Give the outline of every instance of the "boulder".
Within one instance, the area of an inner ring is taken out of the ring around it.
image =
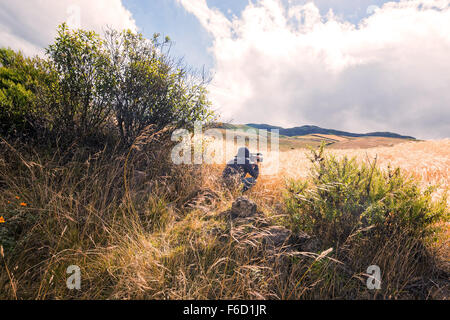
[[[232,238],[239,242],[244,246],[249,244],[252,246],[260,246],[270,251],[281,251],[285,252],[294,251],[317,252],[320,248],[320,242],[315,238],[311,237],[305,233],[299,233],[295,234],[290,230],[282,226],[272,225],[262,212],[259,212],[256,204],[252,201],[245,197],[239,197],[233,203],[231,209],[222,213],[230,219],[230,230]]]
[[[292,237],[292,233],[290,230],[280,226],[269,226],[271,227],[264,228],[260,234],[261,236],[262,244],[268,247],[280,248],[285,247],[291,245]]]
[[[232,219],[239,218],[246,218],[254,216],[258,213],[257,210],[257,205],[252,201],[245,197],[239,197],[233,202],[232,207],[230,213]]]

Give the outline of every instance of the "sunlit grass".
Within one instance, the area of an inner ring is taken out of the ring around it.
[[[342,272],[342,262],[333,261],[334,250],[329,252],[330,258],[317,260],[321,252],[304,253],[289,260],[293,263],[289,273],[285,273],[286,259],[273,263],[273,253],[244,247],[231,237],[219,238],[230,233],[230,224],[221,215],[239,194],[238,190],[227,191],[221,184],[221,173],[225,163],[199,166],[175,166],[160,159],[168,150],[163,146],[152,153],[134,152],[129,160],[127,173],[124,180],[124,156],[113,157],[104,150],[89,158],[76,154],[68,162],[61,166],[58,155],[43,157],[31,155],[12,153],[6,161],[0,159],[2,191],[0,195],[0,214],[6,221],[0,225],[4,250],[0,268],[5,271],[0,274],[0,299],[172,299],[303,299],[310,298],[333,299],[377,298],[377,294],[364,289],[364,270],[355,270],[347,279]],[[449,185],[450,140],[410,142],[390,147],[367,149],[326,150],[340,157],[353,155],[360,161],[376,160],[383,169],[399,167],[407,174],[419,179],[423,187],[433,184],[439,184],[435,197],[443,193]],[[255,201],[269,223],[289,227],[286,208],[283,201],[287,179],[307,180],[311,166],[307,148],[278,153],[266,153],[261,175],[257,184],[246,196]],[[402,244],[394,240],[379,250],[382,260],[390,266],[388,286],[396,289],[395,274],[418,268],[415,264],[403,264],[400,251],[394,253],[392,248],[403,249]],[[81,291],[70,291],[65,287],[66,267],[73,264],[81,267],[83,278]],[[444,261],[448,259],[448,225],[441,223],[446,232],[437,234],[438,240],[430,252]],[[385,291],[382,298],[407,298],[411,296],[401,291]],[[132,173],[136,169],[148,171],[142,177]],[[247,239],[250,244],[255,239]]]

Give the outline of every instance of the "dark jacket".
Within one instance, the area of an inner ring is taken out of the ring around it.
[[[257,164],[252,164],[250,161],[250,151],[246,148],[242,148],[234,159],[228,163],[223,172],[223,178],[229,178],[239,174],[242,179],[248,174],[255,179],[257,179],[259,175],[259,168]]]

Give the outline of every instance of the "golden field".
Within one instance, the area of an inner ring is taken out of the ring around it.
[[[258,182],[245,196],[256,203],[266,226],[247,224],[237,227],[224,215],[241,193],[224,189],[221,183],[221,173],[225,162],[234,156],[237,146],[227,143],[222,163],[216,165],[176,166],[172,162],[154,161],[167,155],[167,148],[160,145],[148,154],[139,147],[132,148],[126,158],[120,154],[112,158],[105,150],[87,159],[76,153],[64,167],[52,159],[19,153],[10,144],[0,145],[12,153],[1,153],[0,172],[4,185],[4,192],[0,193],[0,211],[4,213],[6,223],[0,226],[4,240],[0,268],[0,299],[381,299],[448,299],[450,286],[447,277],[450,262],[448,221],[439,222],[445,229],[430,246],[402,233],[394,235],[389,231],[381,243],[349,237],[348,247],[330,250],[308,249],[289,259],[274,260],[274,252],[261,248],[261,237],[271,230],[297,227],[285,202],[286,181],[307,179],[311,165],[307,147],[277,152],[264,152],[265,157]],[[423,186],[439,184],[436,197],[449,187],[450,143],[449,139],[437,141],[407,142],[388,147],[338,149],[327,147],[326,152],[373,162],[376,156],[378,165],[384,168],[398,166],[407,174],[419,178]],[[365,289],[365,269],[374,262],[383,267],[383,292],[372,292]],[[77,264],[83,270],[82,291],[69,291],[66,286],[66,267]],[[328,233],[318,231],[315,235],[322,240]],[[241,230],[246,237],[234,238]]]
[[[353,144],[347,143],[344,148],[340,149],[338,144],[331,145],[326,149],[326,153],[333,154],[339,158],[347,157],[355,158],[359,161],[372,163],[376,160],[376,165],[385,170],[399,168],[407,177],[411,177],[419,181],[424,189],[431,186],[435,187],[433,194],[433,200],[437,200],[450,190],[450,139],[422,141],[409,141],[401,143],[396,142],[386,147],[386,141],[401,140],[386,138],[375,138],[381,146],[369,148],[362,147],[365,143],[366,138],[344,139]],[[286,188],[286,182],[290,180],[307,179],[309,175],[312,164],[309,158],[311,151],[307,148],[301,148],[285,151],[282,145],[280,145],[280,152],[267,152],[260,170],[261,174],[256,185],[251,192],[251,197],[269,211],[273,211]],[[446,222],[443,227],[445,231],[440,235],[439,248],[440,255],[446,260],[450,260],[450,248],[449,244],[450,234],[450,224]],[[237,150],[237,145],[228,142],[225,147],[227,151],[227,158],[230,158],[230,150]],[[218,175],[224,166],[220,166],[214,174]],[[450,197],[447,202],[450,208]],[[253,148],[252,152],[257,152]]]
[[[443,140],[412,142],[407,142],[390,147],[379,147],[364,149],[333,149],[327,151],[339,157],[347,156],[350,157],[355,157],[361,161],[373,161],[376,157],[378,166],[387,169],[389,165],[392,168],[400,167],[406,174],[414,177],[421,181],[424,187],[434,185],[438,188],[435,194],[440,196],[450,185],[450,139]],[[310,166],[310,162],[308,159],[308,150],[303,149],[280,152],[280,166],[279,175],[288,178],[297,178],[307,176]]]
[[[361,139],[345,139],[353,143],[346,144],[344,148],[339,148],[338,144],[329,146],[325,152],[341,157],[354,157],[363,162],[372,162],[376,159],[377,165],[384,169],[399,167],[405,174],[421,181],[423,187],[436,186],[435,197],[441,196],[450,186],[450,139],[422,141],[409,141],[389,146],[385,146],[385,138],[377,138],[377,143],[382,146],[367,148],[361,148]],[[261,166],[261,177],[256,189],[263,192],[268,197],[272,197],[283,187],[286,180],[292,179],[307,178],[311,167],[311,162],[309,158],[310,150],[306,147],[286,150],[283,146],[283,141],[280,141],[279,153],[251,148],[251,152],[264,152],[264,161]],[[222,169],[226,159],[230,160],[236,152],[239,146],[229,141],[218,149],[223,148],[225,156],[221,165],[216,169]],[[218,148],[213,143],[212,148]]]

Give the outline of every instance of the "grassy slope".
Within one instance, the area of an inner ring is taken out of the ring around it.
[[[316,148],[320,146],[323,141],[327,147],[335,149],[348,149],[369,148],[373,148],[387,146],[392,146],[412,140],[410,139],[385,137],[355,137],[341,136],[326,134],[306,134],[308,135],[296,136],[288,136],[280,135],[279,142],[280,151],[286,151],[300,149],[310,147]],[[253,135],[247,132],[254,132],[258,133],[258,129],[246,125],[224,124],[217,126],[223,135],[226,129],[231,130],[235,130],[235,136],[242,137]]]
[[[364,286],[363,269],[353,270],[350,274],[332,259],[317,260],[317,251],[293,259],[293,268],[285,273],[285,260],[275,263],[268,252],[244,248],[230,236],[230,224],[219,214],[230,207],[238,192],[229,192],[221,187],[220,176],[222,166],[176,167],[161,161],[162,153],[153,157],[144,151],[131,153],[127,168],[151,168],[157,173],[133,174],[129,171],[124,182],[123,157],[114,158],[103,152],[88,160],[77,154],[65,165],[60,163],[57,155],[43,157],[19,152],[2,145],[4,151],[0,160],[1,178],[0,210],[6,219],[6,224],[0,226],[5,253],[0,265],[0,298],[44,299],[48,298],[107,299],[241,299],[372,298],[439,298],[448,297],[445,292],[446,283],[435,279],[432,285],[428,280],[406,277],[412,272],[422,275],[432,275],[429,268],[434,266],[434,259],[448,261],[448,234],[441,234],[439,242],[428,250],[430,256],[421,262],[402,259],[418,253],[403,250],[405,242],[392,241],[378,251],[391,269],[381,292],[368,291]],[[287,151],[281,158],[281,170],[276,177],[263,176],[248,196],[256,202],[270,224],[290,226],[283,198],[285,187],[284,178],[306,168],[303,150]],[[78,292],[66,290],[65,283],[67,266],[72,264],[80,265],[83,274],[82,290]],[[416,150],[430,153],[430,159],[439,160],[438,153],[446,144],[433,146],[421,143]],[[353,266],[364,263],[365,252],[359,252],[352,251]],[[400,145],[398,156],[406,157],[412,153]],[[443,161],[442,172],[448,172],[448,165]],[[284,165],[293,166],[284,172]],[[389,260],[394,254],[399,259]],[[333,252],[330,258],[337,259]]]

